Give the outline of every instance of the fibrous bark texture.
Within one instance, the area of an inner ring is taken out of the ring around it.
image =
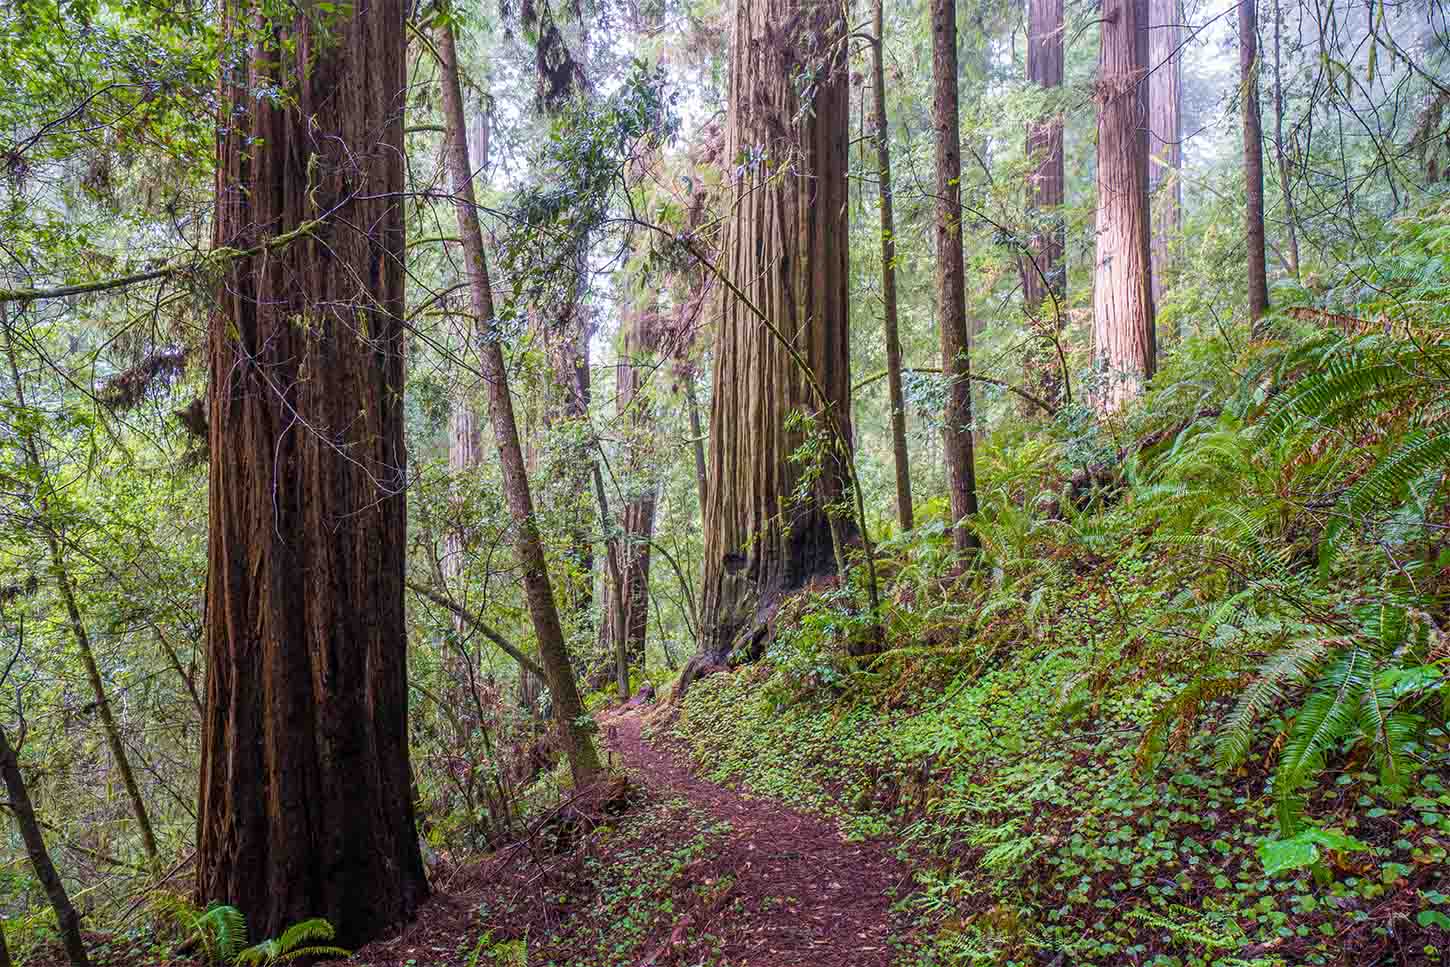
[[[1026,377],[1029,386],[1036,386],[1045,400],[1056,401],[1063,390],[1055,345],[1065,321],[1066,266],[1064,262],[1065,232],[1059,211],[1063,203],[1065,182],[1062,115],[1055,112],[1028,125],[1027,149],[1035,164],[1028,178],[1028,209],[1037,220],[1027,247],[1031,262],[1023,267],[1024,304],[1034,327],[1034,342],[1028,352]],[[1049,91],[1062,86],[1064,68],[1064,0],[1029,0],[1027,73],[1029,81]]]
[[[479,329],[481,373],[488,392],[491,415],[503,478],[504,495],[515,527],[515,547],[542,668],[549,686],[557,735],[568,759],[576,785],[582,786],[593,780],[601,770],[597,751],[584,723],[586,715],[562,630],[534,508],[508,382],[508,373],[495,323],[495,310],[469,162],[465,120],[455,45],[451,28],[445,20],[434,33],[442,79],[445,126],[447,131],[446,162],[450,177],[472,306]]]
[[[247,0],[224,4],[224,30],[238,57],[224,60],[214,245],[244,249],[294,234],[290,242],[226,262],[209,331],[210,526],[206,621],[208,669],[199,792],[197,898],[237,905],[256,936],[274,936],[299,919],[325,916],[350,948],[411,916],[428,891],[415,828],[408,748],[404,581],[406,464],[403,437],[403,206],[404,4],[383,0],[329,14],[314,6],[258,31],[264,7]]]
[[[1095,403],[1102,412],[1114,411],[1139,394],[1156,366],[1156,342],[1149,237],[1147,106],[1146,64],[1148,47],[1147,0],[1104,0],[1096,100],[1098,104],[1096,263],[1093,307],[1095,361],[1100,371]]]
[[[961,232],[959,107],[955,0],[931,0],[934,99],[932,116],[935,138],[937,287],[943,374],[949,379],[942,431],[955,545],[960,552],[976,546],[976,536],[964,519],[977,511],[973,442],[969,347],[965,311],[965,279]]]
[[[844,6],[788,0],[737,0],[734,13],[725,158],[735,174],[726,194],[730,208],[722,251],[720,293],[709,442],[709,486],[704,518],[704,574],[701,651],[685,674],[685,684],[702,669],[724,662],[744,629],[757,630],[781,596],[837,569],[837,553],[827,508],[845,492],[841,445],[850,446],[850,386],[847,305],[847,120],[849,111]],[[793,412],[814,417],[823,466],[805,494],[796,493],[808,466],[790,458],[805,438],[786,424]],[[808,104],[802,104],[801,76],[812,76]],[[810,373],[803,372],[781,340],[792,345]],[[847,521],[837,521],[837,539],[855,530]]]
[[[1182,123],[1181,119],[1182,79],[1180,48],[1181,28],[1180,0],[1149,0],[1150,21],[1149,84],[1149,156],[1150,189],[1152,212],[1152,286],[1155,305],[1160,303],[1170,258],[1181,230]]]
[[[914,527],[914,518],[905,416],[895,259],[896,255],[894,210],[884,72],[884,23],[883,0],[873,0],[874,35],[872,46],[872,79],[874,139],[876,143],[879,184],[882,272],[883,323],[889,395],[891,408],[890,421],[892,436],[899,526],[905,531]]]
[[[1262,123],[1258,83],[1257,0],[1239,0],[1238,7],[1246,210],[1247,277],[1249,317],[1256,332],[1269,307],[1266,267],[1266,246],[1264,216],[1263,147]]]

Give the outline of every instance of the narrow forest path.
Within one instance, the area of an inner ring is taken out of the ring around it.
[[[734,871],[733,897],[738,903],[724,962],[744,967],[889,967],[896,953],[891,943],[894,898],[910,888],[910,870],[877,843],[847,843],[831,823],[761,798],[753,798],[701,778],[678,755],[647,742],[641,735],[641,711],[627,710],[605,719],[607,746],[636,782],[657,794],[683,796],[705,814],[731,825],[722,850],[715,858],[718,868]],[[668,944],[642,959],[639,966],[666,961]]]

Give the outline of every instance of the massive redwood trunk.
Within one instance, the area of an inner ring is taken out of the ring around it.
[[[1036,163],[1028,179],[1028,210],[1038,221],[1027,245],[1030,258],[1023,271],[1024,304],[1036,331],[1034,344],[1029,350],[1026,376],[1029,384],[1037,386],[1046,400],[1055,401],[1063,391],[1056,343],[1066,318],[1065,296],[1066,267],[1064,263],[1065,233],[1060,213],[1064,198],[1065,176],[1062,115],[1055,112],[1028,124],[1027,144],[1029,155]],[[1064,0],[1029,0],[1027,66],[1028,80],[1045,89],[1051,90],[1062,87],[1064,70]]]
[[[788,0],[737,0],[734,13],[725,158],[731,166],[743,161],[726,192],[729,217],[722,247],[720,296],[709,442],[709,484],[704,523],[704,574],[701,651],[684,675],[686,685],[700,670],[725,661],[744,631],[752,647],[761,641],[763,620],[784,594],[837,571],[838,542],[855,535],[848,517],[832,523],[826,509],[846,492],[844,466],[836,444],[850,445],[850,388],[847,301],[847,120],[849,111],[844,6]],[[805,437],[785,424],[793,412],[812,416],[822,445],[822,471],[804,496],[796,491],[808,467],[789,458]],[[801,103],[802,76],[812,76],[809,104]],[[803,372],[782,340],[795,349],[809,373]]]
[[[1180,45],[1181,25],[1180,0],[1149,0],[1150,25],[1149,80],[1149,155],[1150,189],[1152,212],[1152,285],[1155,305],[1161,302],[1164,282],[1181,227],[1182,123],[1181,119],[1182,81]]]
[[[1245,219],[1249,318],[1256,334],[1262,318],[1269,309],[1266,264],[1266,247],[1264,213],[1263,146],[1262,124],[1258,81],[1257,0],[1239,0],[1238,6],[1246,212]]]
[[[341,945],[356,946],[412,915],[427,892],[414,819],[407,735],[406,645],[403,594],[407,484],[403,412],[405,6],[398,0],[379,0],[334,14],[312,7],[260,35],[253,28],[262,8],[250,0],[227,0],[224,33],[236,45],[222,79],[214,246],[266,250],[226,262],[209,331],[210,530],[206,620],[207,692],[203,726],[196,887],[198,901],[232,903],[244,913],[254,936],[275,936],[293,922],[318,915],[333,922]]]
[[[1095,362],[1099,369],[1096,403],[1100,411],[1112,412],[1139,394],[1156,367],[1155,310],[1152,296],[1149,233],[1146,60],[1148,48],[1147,0],[1104,0],[1097,95],[1098,106],[1097,189],[1096,233],[1097,247],[1093,310]]]
[[[977,512],[973,443],[969,348],[965,314],[965,282],[961,232],[959,96],[958,92],[956,0],[931,0],[933,63],[933,125],[935,134],[937,287],[943,374],[949,380],[942,428],[955,547],[962,552],[977,546],[976,534],[964,520]]]

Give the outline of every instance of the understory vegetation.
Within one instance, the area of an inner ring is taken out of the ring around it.
[[[1382,242],[1395,255],[1322,292],[1298,291],[1268,340],[1193,339],[1113,430],[1062,419],[1050,438],[996,440],[979,453],[985,509],[974,525],[984,549],[976,567],[959,566],[939,511],[923,525],[880,543],[878,567],[888,577],[885,652],[853,659],[851,641],[866,631],[858,589],[834,587],[799,595],[783,607],[762,663],[697,682],[657,735],[686,747],[708,777],[834,817],[847,837],[886,837],[920,865],[907,905],[930,940],[919,963],[1041,963],[1044,950],[1079,964],[1303,964],[1437,963],[1450,954],[1450,901],[1444,871],[1450,843],[1449,533],[1444,475],[1450,448],[1449,211],[1396,224]]]

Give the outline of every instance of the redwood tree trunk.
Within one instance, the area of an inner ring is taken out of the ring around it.
[[[709,489],[704,520],[704,579],[700,652],[686,670],[681,684],[726,660],[745,631],[747,652],[763,642],[765,619],[783,595],[837,571],[838,547],[826,508],[845,494],[845,470],[830,427],[850,446],[850,386],[847,302],[847,123],[849,110],[844,6],[787,0],[737,0],[734,12],[725,159],[748,158],[727,190],[730,214],[722,247],[720,296],[709,442]],[[803,441],[802,433],[785,425],[792,412],[812,415],[822,442],[824,467],[807,495],[795,493],[806,468],[789,458]],[[807,73],[815,77],[810,105],[801,104],[799,78]],[[813,387],[778,336],[794,346],[820,391]],[[853,522],[837,519],[836,539],[855,537]]]
[[[1152,285],[1155,305],[1161,302],[1164,281],[1181,228],[1181,183],[1182,153],[1180,25],[1180,0],[1149,0],[1150,12],[1149,96],[1150,118],[1149,130],[1150,188],[1152,211]]]
[[[17,823],[32,867],[55,913],[62,941],[72,967],[88,967],[89,961],[80,930],[80,918],[50,857],[29,793],[19,766],[17,750],[12,747],[4,730],[0,728],[0,775],[6,787],[9,808]]]
[[[1247,273],[1249,318],[1256,334],[1260,329],[1260,321],[1269,308],[1266,266],[1266,247],[1264,217],[1263,151],[1262,123],[1258,83],[1257,26],[1257,0],[1239,0],[1238,8],[1243,126],[1244,169],[1245,173]]]
[[[914,525],[914,517],[906,430],[896,278],[896,256],[893,195],[884,76],[884,23],[883,0],[873,0],[874,33],[872,50],[874,138],[876,142],[880,200],[883,323],[890,405],[898,519],[902,530],[910,530]]]
[[[225,36],[247,46],[223,74],[214,246],[245,249],[272,239],[270,250],[226,263],[209,332],[210,507],[206,629],[208,671],[199,790],[196,898],[237,905],[256,936],[274,936],[299,919],[324,916],[335,926],[339,943],[353,948],[412,915],[428,892],[415,827],[408,746],[404,581],[406,462],[403,434],[404,187],[405,9],[401,0],[380,0],[333,14],[312,7],[261,36],[252,30],[261,10],[252,0],[229,0],[223,7]]]
[[[1152,294],[1149,231],[1147,114],[1145,72],[1148,45],[1147,0],[1104,0],[1097,90],[1098,116],[1096,237],[1097,249],[1094,294],[1094,345],[1100,381],[1096,394],[1098,409],[1111,413],[1140,394],[1156,365],[1155,311]]]
[[[1038,221],[1031,234],[1028,250],[1032,263],[1025,266],[1023,277],[1025,307],[1036,331],[1034,345],[1029,349],[1027,383],[1038,387],[1044,400],[1055,401],[1062,395],[1062,378],[1056,345],[1065,321],[1065,232],[1060,213],[1064,198],[1063,120],[1061,114],[1055,112],[1028,125],[1027,145],[1029,156],[1037,161],[1028,181],[1028,209]],[[1029,0],[1027,67],[1028,80],[1045,89],[1061,88],[1064,71],[1064,0]]]
[[[961,232],[959,96],[958,92],[956,0],[931,0],[933,63],[933,124],[935,133],[937,289],[941,328],[942,370],[948,381],[943,430],[943,440],[956,550],[966,551],[978,546],[977,538],[964,519],[977,511],[973,441],[969,349],[965,309],[965,282]]]
[[[450,175],[473,308],[479,329],[481,371],[488,390],[493,425],[503,476],[504,493],[515,525],[517,554],[523,574],[524,590],[536,636],[540,662],[550,690],[557,734],[570,764],[576,787],[589,783],[602,771],[596,748],[583,721],[586,715],[564,638],[533,505],[500,339],[495,326],[496,315],[471,176],[463,104],[452,28],[444,21],[434,34],[440,65],[447,146],[446,162]]]

